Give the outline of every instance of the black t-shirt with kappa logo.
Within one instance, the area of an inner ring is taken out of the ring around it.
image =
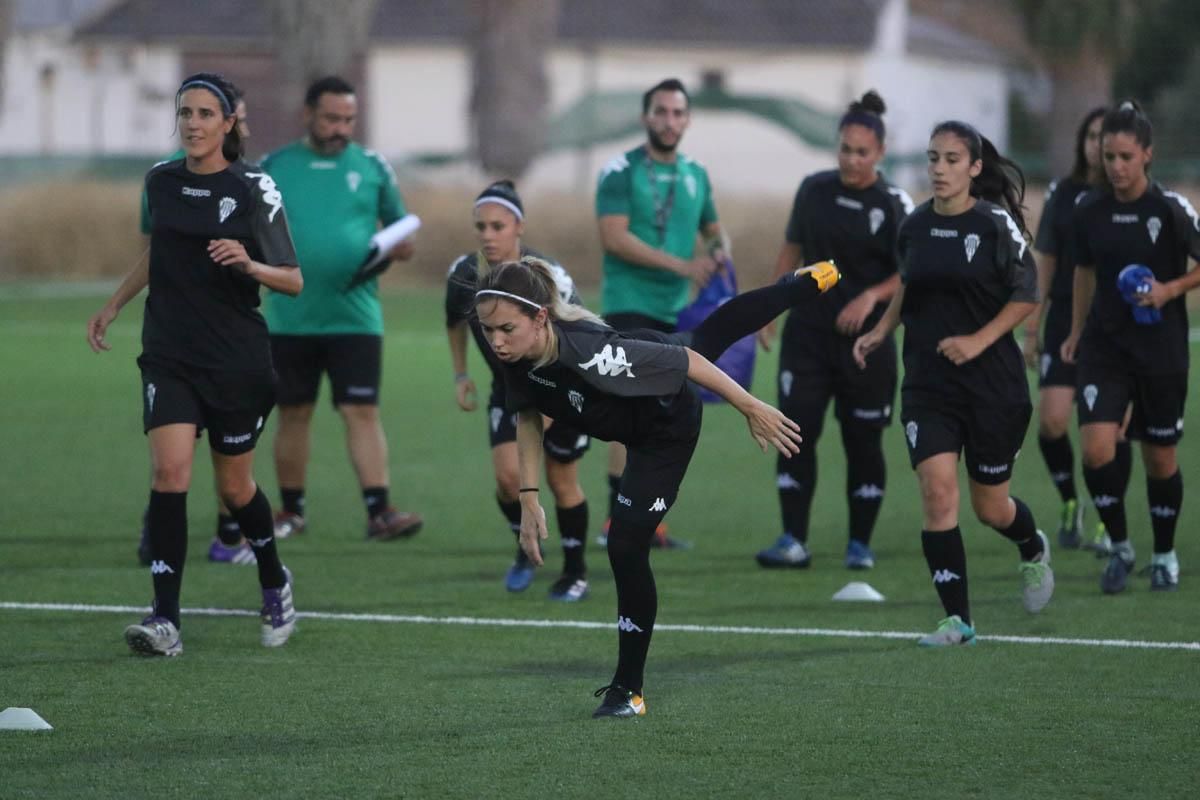
[[[273,266],[298,266],[281,199],[273,180],[256,166],[237,161],[224,170],[211,174],[190,173],[183,159],[158,164],[146,175],[145,188],[151,221],[150,272],[142,336],[144,358],[179,363],[200,368],[233,371],[256,371],[271,367],[268,331],[259,309],[259,282],[231,267],[219,265],[208,255],[208,243],[216,239],[234,239],[243,244],[251,260]]]
[[[804,314],[792,315],[807,326],[832,329],[838,313],[864,290],[887,279],[896,272],[895,245],[900,222],[913,210],[912,200],[903,190],[891,185],[880,176],[871,187],[859,190],[844,186],[836,169],[813,174],[806,178],[798,189],[786,229],[786,241],[801,246],[805,262],[810,264],[823,260],[834,260],[842,275],[841,281],[818,302],[806,307]],[[880,302],[867,323],[868,330],[887,305]]]
[[[688,356],[684,346],[672,343],[672,335],[640,330],[638,339],[594,321],[552,321],[559,348],[558,358],[551,364],[536,367],[531,360],[510,364],[501,363],[506,385],[506,409],[511,412],[533,409],[596,438],[635,446],[651,438],[684,438],[695,433],[699,423],[699,399],[687,384]]]
[[[1077,206],[1092,188],[1086,183],[1067,177],[1050,184],[1033,246],[1037,251],[1056,258],[1056,267],[1048,293],[1048,300],[1069,306],[1073,293],[1073,273],[1075,240],[1074,225],[1074,214]]]
[[[1095,190],[1081,201],[1075,216],[1076,267],[1095,270],[1096,290],[1079,348],[1079,358],[1082,363],[1109,364],[1145,375],[1172,374],[1188,370],[1188,314],[1183,296],[1161,307],[1162,322],[1149,325],[1138,324],[1118,287],[1118,274],[1131,263],[1147,266],[1159,282],[1169,282],[1187,273],[1189,257],[1200,260],[1200,217],[1187,199],[1154,183],[1136,201],[1121,203],[1110,190]]]
[[[973,360],[958,366],[937,351],[938,343],[947,337],[972,335],[994,319],[1008,302],[1038,302],[1036,270],[1029,246],[1013,218],[1001,206],[978,199],[970,210],[950,217],[935,213],[930,200],[920,206],[901,224],[897,245],[898,267],[906,290],[900,316],[905,326],[903,354],[905,373],[902,391],[907,401],[941,404],[945,401],[977,404],[1030,402],[1023,357],[1011,333],[1006,333]]]

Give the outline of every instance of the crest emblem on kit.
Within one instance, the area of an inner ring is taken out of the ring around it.
[[[490,418],[491,428],[493,432],[497,432],[503,417],[504,412],[502,408],[492,408],[490,412]]]
[[[779,380],[782,392],[784,396],[790,396],[792,386],[794,377],[793,373],[789,370],[784,370],[780,372]]]
[[[885,212],[879,208],[871,208],[868,214],[869,225],[871,234],[873,235],[878,232],[886,217]]]
[[[1155,216],[1149,218],[1147,221],[1147,227],[1152,243],[1156,243],[1162,227],[1161,219]]]
[[[911,448],[915,449],[918,432],[918,424],[914,421],[909,421],[905,427],[905,433]]]
[[[968,262],[970,263],[977,251],[980,241],[980,237],[976,234],[971,233],[964,238],[964,246]]]
[[[1049,369],[1052,363],[1052,357],[1048,352],[1041,355],[1041,368],[1040,372],[1042,377],[1045,378],[1048,374]]]
[[[697,191],[697,185],[696,178],[690,174],[685,175],[683,180],[685,188],[688,193],[689,197],[695,198]]]
[[[349,189],[352,193],[356,193],[362,181],[362,175],[354,170],[346,172],[346,179]]]
[[[582,394],[575,390],[568,390],[568,400],[577,413],[582,413],[584,402],[584,398]]]
[[[154,383],[148,383],[145,390],[146,394],[148,408],[149,412],[153,412],[155,396],[156,394],[156,387]]]
[[[1094,410],[1094,406],[1098,396],[1098,387],[1094,384],[1087,384],[1083,390],[1083,396],[1089,411]]]
[[[237,202],[232,198],[227,196],[221,198],[218,205],[219,223],[225,222],[237,207]]]

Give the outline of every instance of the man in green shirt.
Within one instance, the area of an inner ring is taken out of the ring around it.
[[[612,160],[601,173],[596,196],[596,211],[604,254],[603,267],[602,306],[606,321],[617,330],[646,328],[673,333],[679,313],[689,301],[692,284],[704,285],[729,247],[717,217],[711,184],[704,166],[676,150],[690,121],[689,95],[678,79],[665,79],[643,94],[643,119],[648,141]],[[617,501],[617,489],[625,464],[625,447],[613,442],[609,449],[610,510]],[[652,545],[669,548],[679,546],[661,525]],[[697,244],[702,235],[704,245],[697,256]]]
[[[280,189],[299,261],[305,270],[305,289],[296,298],[273,292],[267,296],[265,315],[271,332],[273,358],[278,376],[279,427],[275,442],[275,460],[283,507],[276,517],[276,536],[283,538],[305,530],[305,483],[311,420],[323,372],[329,374],[333,403],[345,422],[348,450],[361,487],[368,518],[367,538],[383,541],[413,535],[423,524],[419,515],[396,510],[389,502],[388,450],[378,411],[383,333],[383,322],[376,278],[350,289],[348,284],[367,254],[371,237],[381,225],[392,224],[406,214],[392,168],[384,158],[352,141],[357,115],[355,89],[341,78],[331,76],[313,82],[305,96],[306,137],[267,156],[262,166]],[[406,260],[413,256],[413,244],[404,241],[391,252],[391,258]]]

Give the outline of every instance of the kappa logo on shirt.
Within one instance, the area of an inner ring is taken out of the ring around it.
[[[1147,220],[1147,229],[1152,242],[1151,244],[1156,243],[1162,227],[1162,220],[1154,215]]]
[[[964,246],[968,262],[971,263],[980,243],[980,237],[976,234],[972,233],[967,235],[964,239]]]
[[[202,198],[211,196],[211,191],[207,189],[202,189],[184,186],[186,187],[182,187],[182,195],[192,197]]]
[[[886,218],[886,214],[881,208],[871,208],[868,213],[868,218],[871,235],[876,234],[881,227]]]
[[[584,398],[582,394],[575,390],[568,390],[568,400],[577,413],[582,413],[584,402]]]
[[[1089,411],[1093,411],[1098,395],[1098,387],[1094,384],[1087,384],[1083,390],[1083,396]]]
[[[282,207],[282,196],[272,177],[264,172],[251,173],[247,171],[246,178],[257,179],[263,202],[272,207],[267,216],[268,222],[272,222]]]
[[[847,208],[855,210],[862,210],[864,207],[862,202],[854,199],[845,197],[841,195],[837,195],[835,198],[835,204]]]
[[[224,223],[237,207],[237,203],[234,198],[226,196],[221,198],[218,205],[218,209],[219,223]]]
[[[631,378],[635,377],[631,369],[632,364],[627,358],[624,348],[619,346],[615,348],[615,355],[613,346],[606,344],[601,352],[594,355],[592,359],[586,362],[579,363],[579,367],[586,370],[594,366],[598,373],[603,376],[616,377],[624,373]]]

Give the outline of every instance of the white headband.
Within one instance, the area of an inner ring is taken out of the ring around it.
[[[523,221],[523,214],[520,208],[513,203],[501,197],[492,195],[488,195],[477,199],[473,207],[477,208],[482,205],[488,203],[493,203],[498,204],[508,209],[516,216],[519,221]]]
[[[493,295],[503,297],[507,299],[518,301],[538,310],[542,310],[542,306],[528,299],[515,294],[499,290],[486,289],[475,292],[477,300],[482,295]]]

